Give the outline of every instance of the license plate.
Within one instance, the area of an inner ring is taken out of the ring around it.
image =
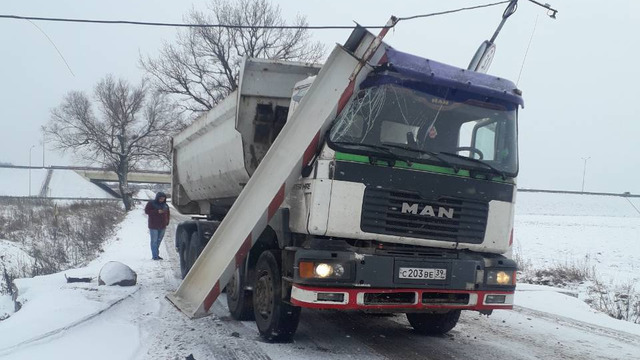
[[[446,269],[422,268],[399,267],[399,279],[409,279],[432,280],[446,280]]]

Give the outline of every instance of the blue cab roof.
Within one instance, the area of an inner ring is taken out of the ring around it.
[[[439,62],[398,51],[392,48],[388,48],[386,52],[386,62],[388,67],[392,70],[404,76],[409,77],[418,81],[440,86],[462,90],[495,98],[522,106],[524,106],[524,101],[522,97],[515,92],[516,88],[515,84],[508,80],[478,72],[459,68]]]

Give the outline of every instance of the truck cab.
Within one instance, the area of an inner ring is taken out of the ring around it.
[[[389,49],[385,61],[370,74],[333,122],[311,172],[297,183],[288,202],[290,232],[304,235],[289,252],[294,266],[291,301],[296,306],[329,309],[355,309],[380,312],[408,312],[417,324],[421,311],[445,315],[467,309],[489,313],[494,309],[512,308],[516,263],[504,256],[511,248],[517,171],[517,109],[523,103],[518,90],[509,81],[464,70]]]

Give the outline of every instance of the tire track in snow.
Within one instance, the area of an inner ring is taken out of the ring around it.
[[[269,356],[256,345],[257,332],[252,332],[245,327],[241,323],[229,318],[227,308],[219,301],[215,303],[213,316],[197,319],[189,319],[163,297],[168,293],[175,290],[180,283],[179,257],[174,248],[174,229],[177,221],[183,221],[185,217],[178,215],[172,216],[172,223],[168,228],[163,243],[163,255],[166,260],[154,263],[159,265],[158,273],[153,277],[142,296],[139,307],[140,316],[139,325],[145,335],[144,353],[141,357],[147,359],[183,359],[191,354],[198,360],[207,359],[232,360],[271,360]],[[147,306],[155,306],[154,311],[149,311]]]

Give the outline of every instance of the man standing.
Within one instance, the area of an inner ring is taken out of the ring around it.
[[[148,216],[148,224],[150,235],[150,242],[152,257],[153,260],[162,260],[163,258],[159,256],[159,247],[164,235],[166,227],[169,223],[170,215],[168,206],[166,203],[166,194],[162,192],[157,192],[155,199],[148,202],[145,208],[145,212]]]

